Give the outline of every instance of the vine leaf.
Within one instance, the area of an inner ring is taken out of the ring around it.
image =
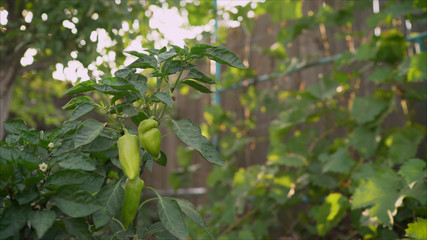
[[[187,228],[185,222],[183,214],[178,204],[174,199],[170,198],[163,198],[158,194],[158,205],[159,217],[161,221],[166,229],[180,240],[187,240],[188,236]]]
[[[202,156],[204,158],[208,161],[215,164],[220,165],[224,164],[221,159],[220,155],[213,145],[206,137],[201,134],[201,130],[199,126],[195,125],[188,119],[185,119],[177,121],[172,120],[172,129],[176,136],[182,141],[189,146],[193,148],[199,152]]]
[[[346,212],[350,205],[346,197],[339,193],[330,193],[326,198],[324,203],[320,206],[316,206],[310,211],[310,215],[316,220],[316,227],[317,231],[320,236],[324,236],[334,227],[346,216]]]
[[[325,163],[322,169],[323,172],[345,173],[350,171],[350,170],[354,165],[355,163],[347,152],[346,148],[341,147],[333,154],[328,156],[322,155],[320,155],[320,160],[325,162]]]
[[[353,195],[352,208],[354,209],[366,207],[370,207],[370,215],[373,217],[377,217],[380,222],[391,228],[394,222],[393,216],[397,213],[397,207],[399,207],[405,197],[412,197],[423,203],[427,201],[427,192],[425,188],[425,177],[421,175],[414,181],[410,184],[406,183],[405,179],[392,170],[384,170],[373,177],[361,181],[360,185],[358,186]],[[406,169],[411,168],[414,163],[412,160],[404,164],[403,168]]]
[[[377,99],[373,97],[359,97],[354,100],[354,102],[351,111],[351,113],[358,124],[363,124],[371,122],[378,118],[382,112],[386,110],[388,105],[385,101]]]
[[[411,238],[418,239],[427,239],[427,227],[426,229],[427,223],[427,219],[419,218],[418,217],[417,222],[411,223],[408,224],[408,228],[405,230],[406,234],[406,236]]]
[[[427,173],[425,169],[427,165],[422,159],[414,158],[409,160],[400,168],[400,169],[398,173],[405,178],[406,182],[409,184],[423,177],[427,177]]]

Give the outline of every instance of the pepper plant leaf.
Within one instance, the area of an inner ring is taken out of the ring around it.
[[[213,145],[206,137],[201,134],[201,130],[199,126],[195,125],[188,119],[185,119],[177,121],[172,120],[172,129],[176,136],[182,141],[189,146],[193,148],[199,152],[202,156],[204,158],[208,161],[215,164],[222,165],[224,164],[221,159],[220,155]]]
[[[183,214],[178,204],[174,199],[170,198],[164,198],[158,195],[158,205],[159,217],[161,221],[166,229],[180,240],[187,240],[188,236],[187,228],[185,222]]]
[[[124,198],[124,190],[121,186],[122,181],[118,181],[115,185],[107,185],[102,188],[96,196],[96,199],[104,206],[96,212],[94,212],[93,217],[94,223],[97,228],[101,227],[108,223],[117,213],[120,209]]]
[[[244,69],[246,69],[246,67],[242,62],[237,55],[225,47],[221,46],[219,46],[210,49],[206,51],[206,56],[210,59],[222,64],[225,64],[234,67]]]
[[[92,119],[87,120],[80,125],[82,125],[76,132],[73,139],[75,149],[76,148],[91,143],[102,131],[104,128],[104,123],[102,123]]]

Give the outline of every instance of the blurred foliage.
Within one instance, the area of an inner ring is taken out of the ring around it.
[[[231,19],[240,20],[245,34],[251,34],[244,22],[248,19],[256,19],[260,14],[268,13],[272,21],[282,26],[272,47],[261,52],[278,60],[276,71],[267,76],[272,78],[285,75],[310,66],[311,56],[306,59],[287,58],[287,51],[294,40],[309,31],[314,31],[322,24],[342,31],[334,38],[338,39],[364,36],[366,40],[357,49],[334,56],[333,70],[320,76],[318,81],[299,90],[285,90],[278,87],[262,90],[253,85],[246,87],[243,94],[238,96],[244,117],[218,106],[206,107],[204,115],[206,122],[202,127],[210,137],[220,136],[218,144],[226,166],[214,166],[208,178],[210,204],[203,207],[202,211],[208,219],[213,233],[220,239],[277,239],[281,237],[290,237],[302,239],[423,239],[425,233],[421,225],[425,222],[427,207],[427,192],[426,157],[421,154],[425,148],[426,126],[418,124],[414,116],[425,108],[426,52],[414,53],[406,39],[400,18],[410,19],[413,24],[426,22],[426,7],[418,1],[387,1],[380,11],[367,18],[365,32],[353,32],[351,28],[359,11],[371,10],[372,2],[344,0],[339,8],[327,5],[303,15],[299,0],[280,4],[269,1],[258,3],[254,10],[249,4],[229,13]],[[221,85],[224,89],[245,86],[257,73],[252,70],[226,69],[222,77]],[[248,164],[248,152],[256,151],[256,146],[267,143],[269,147],[265,164]],[[193,226],[190,236],[194,239],[202,239],[208,236]],[[363,93],[359,87],[368,83],[374,85],[370,94]],[[254,137],[254,130],[260,130],[268,128],[268,136]],[[390,127],[390,121],[397,117],[401,123]],[[373,35],[375,27],[383,28],[379,36]],[[246,17],[251,10],[255,12],[255,18]],[[286,7],[286,15],[279,7]],[[265,122],[266,117],[273,120]]]

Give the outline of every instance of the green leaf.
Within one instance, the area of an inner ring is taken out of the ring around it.
[[[0,219],[0,238],[5,239],[16,234],[18,234],[20,229],[25,226],[26,223],[29,210],[27,206],[19,206],[13,205],[10,207],[5,209],[2,213],[2,215]]]
[[[193,68],[194,69],[191,69],[188,75],[185,79],[190,79],[205,83],[212,84],[216,83],[215,82],[215,81],[208,77],[204,74],[198,70]]]
[[[135,69],[127,68],[123,68],[125,69],[120,69],[115,72],[114,75],[114,76],[126,79],[130,74],[135,73],[136,70]]]
[[[321,206],[316,206],[310,211],[310,215],[316,220],[316,230],[320,236],[324,236],[334,227],[346,216],[346,212],[350,205],[348,200],[340,193],[330,193],[326,198],[324,202]]]
[[[375,176],[378,170],[372,162],[368,162],[363,164],[352,174],[352,180],[358,183],[358,182],[363,179],[367,179]]]
[[[116,144],[117,140],[118,139],[113,139],[109,137],[104,137],[106,136],[99,135],[95,140],[88,144],[81,147],[80,150],[84,152],[101,152],[109,149]]]
[[[66,169],[79,169],[87,171],[92,171],[96,169],[96,164],[88,155],[78,151],[74,151],[52,158],[51,160],[51,164],[58,163],[58,165]]]
[[[183,214],[178,204],[174,199],[170,198],[163,198],[160,196],[158,196],[158,205],[159,217],[165,228],[176,237],[181,240],[187,240],[188,236],[187,228],[185,222]]]
[[[142,68],[140,69],[152,68],[156,70],[157,68],[157,59],[153,56],[143,56],[141,57],[129,65],[128,68]]]
[[[95,239],[92,235],[90,231],[89,232],[88,223],[82,218],[68,218],[63,220],[67,233],[73,236],[77,239],[86,239],[90,240],[91,239]]]
[[[19,151],[17,155],[12,157],[16,158],[16,162],[20,165],[30,170],[32,170],[36,169],[41,162],[40,158],[34,152],[20,151]]]
[[[134,56],[135,56],[139,58],[143,58],[149,55],[142,53],[141,53],[134,51],[125,51],[123,52]],[[156,49],[155,49],[155,50],[159,51]]]
[[[302,2],[300,1],[288,0],[282,0],[278,5],[276,1],[272,0],[268,0],[261,4],[265,9],[266,13],[268,13],[271,17],[273,21],[273,22],[278,23],[282,21],[285,21],[293,19],[301,18],[302,16]]]
[[[401,195],[405,197],[409,197],[413,198],[417,200],[422,204],[425,204],[427,201],[427,180],[426,178],[422,178],[415,181],[410,184],[407,184],[404,189],[401,190]]]
[[[145,233],[146,234],[154,234],[160,232],[162,232],[166,230],[162,223],[163,222],[157,222],[152,224],[147,228],[147,229]]]
[[[120,95],[120,98],[126,95],[128,95],[129,92],[125,90],[119,90],[106,85],[100,84],[96,85],[94,85],[95,90],[96,90],[103,93],[107,94],[116,95]]]
[[[140,97],[144,98],[148,88],[147,85],[147,78],[144,76],[140,74],[133,74],[130,79],[129,81],[137,92],[135,93],[139,94]]]
[[[102,79],[102,83],[115,89],[124,90],[132,89],[133,86],[128,81],[123,78],[119,77],[109,77]]]
[[[361,44],[357,50],[356,55],[356,59],[360,61],[366,61],[374,58],[377,50],[376,49],[375,47],[370,45],[371,44]]]
[[[181,56],[185,56],[187,52],[185,48],[187,47],[182,48],[176,45],[172,45],[172,46],[175,51],[175,52]]]
[[[67,90],[64,94],[65,95],[72,95],[79,94],[81,93],[91,91],[96,89],[93,86],[97,84],[95,81],[84,81]]]
[[[170,75],[179,72],[179,71],[188,70],[194,67],[195,66],[187,62],[183,62],[178,60],[167,60],[164,64],[162,68],[163,71],[162,76],[165,75]]]
[[[215,46],[204,44],[196,44],[198,45],[194,45],[190,50],[190,57],[201,57],[205,56],[207,50],[214,47]]]
[[[74,218],[87,216],[98,210],[102,207],[91,194],[83,190],[76,186],[67,186],[61,189],[51,198],[55,201],[55,205],[64,213]]]
[[[84,190],[90,193],[98,192],[102,185],[104,181],[104,177],[99,175],[81,171],[68,169],[66,170],[59,171],[49,176],[45,184],[46,187],[53,189],[63,186],[71,185],[75,185],[80,186]]]
[[[380,136],[378,132],[379,129],[376,129],[376,131],[374,131],[362,125],[355,128],[353,132],[350,135],[350,139],[349,144],[355,147],[355,148],[364,158],[368,158],[374,154],[376,150],[378,145],[378,141],[377,140]]]
[[[383,83],[387,82],[392,79],[391,78],[392,69],[390,67],[386,66],[379,66],[368,76],[368,80],[372,81],[379,84],[379,83]]]
[[[69,120],[73,121],[90,112],[95,108],[95,106],[91,104],[84,103],[76,107],[72,113],[70,118]]]
[[[406,128],[402,128],[395,132],[386,139],[386,144],[389,148],[389,157],[397,163],[401,163],[406,160],[415,156],[417,152],[418,146],[423,138],[423,133],[420,132],[419,129],[412,127],[408,127]]]
[[[186,215],[197,224],[201,227],[207,232],[208,232],[211,237],[214,238],[212,234],[210,232],[205,222],[198,212],[195,206],[189,201],[185,199],[175,199],[183,213]]]
[[[10,120],[6,122],[4,122],[4,126],[5,130],[9,132],[14,134],[18,134],[22,131],[27,131],[28,129],[28,127],[24,120],[20,119],[16,119],[14,120]]]
[[[73,109],[80,105],[85,104],[94,105],[95,103],[91,97],[85,96],[80,96],[72,99],[66,104],[62,107],[64,110],[68,110]]]
[[[374,177],[362,181],[353,194],[352,209],[367,207],[369,207],[370,216],[375,217],[386,226],[391,227],[394,222],[393,217],[397,211],[398,204],[396,204],[401,196],[400,192],[398,191],[404,187],[404,180],[395,173],[395,172],[388,170],[379,173]]]
[[[181,82],[203,93],[212,93],[212,91],[204,86],[195,82],[196,81],[189,80],[185,80]]]
[[[268,164],[283,166],[298,167],[302,166],[307,163],[307,161],[305,157],[298,154],[292,153],[288,153],[284,147],[284,145],[277,145],[271,149],[267,157],[268,161],[267,160]]]
[[[158,62],[162,62],[169,59],[174,57],[178,55],[176,51],[174,50],[169,50],[171,51],[167,51],[159,54],[158,57]]]
[[[406,182],[409,184],[424,177],[427,177],[427,173],[425,170],[426,166],[427,166],[426,162],[422,160],[417,158],[413,158],[404,163],[404,164],[400,169],[398,173],[405,178]]]
[[[206,51],[206,56],[210,59],[222,64],[225,64],[233,67],[245,69],[246,68],[241,61],[237,56],[237,55],[228,49],[222,46],[218,46],[210,49]]]
[[[345,148],[340,148],[333,154],[328,156],[324,155],[319,155],[321,156],[325,158],[326,159],[320,159],[322,162],[322,160],[326,162],[323,167],[322,170],[324,172],[329,172],[340,173],[344,174],[350,171],[350,169],[354,166],[355,162],[353,160],[350,156]]]
[[[418,218],[417,221],[418,222],[410,223],[408,224],[408,228],[406,230],[405,228],[406,235],[404,236],[409,237],[418,240],[423,240],[427,239],[427,219],[422,218]]]
[[[179,139],[189,146],[195,149],[208,161],[215,164],[224,165],[218,152],[210,141],[206,137],[201,134],[201,130],[198,126],[193,124],[190,119],[184,119],[177,121],[172,120],[172,129],[176,136],[177,135]]]
[[[371,97],[365,97],[363,98],[359,97],[355,99],[352,107],[351,112],[355,120],[358,124],[363,124],[371,122],[375,120],[386,109],[388,105],[387,102],[379,100],[375,98]]]
[[[426,69],[427,63],[427,53],[425,52],[421,52],[421,53],[414,55],[410,57],[410,68],[407,77],[409,82],[418,82],[423,81],[427,79],[427,67]]]
[[[45,210],[41,211],[32,211],[29,215],[29,221],[31,225],[36,231],[37,236],[40,240],[43,236],[46,232],[53,224],[56,218],[56,215],[54,211],[48,210]]]
[[[156,92],[154,95],[156,98],[165,104],[169,107],[172,108],[173,106],[173,102],[172,98],[168,93],[162,92]]]
[[[80,125],[81,123],[81,121],[67,121],[65,122],[64,122],[63,126],[61,126],[56,129],[49,134],[48,137],[51,142],[53,142],[59,138],[65,135],[73,133]]]
[[[314,96],[320,99],[327,99],[332,98],[336,93],[337,95],[337,90],[336,90],[339,85],[340,84],[336,81],[332,80],[328,78],[322,78],[318,84],[311,85],[307,90],[309,92]]]
[[[81,126],[76,132],[73,138],[74,146],[76,148],[91,143],[101,132],[104,128],[104,123],[99,122],[93,119],[88,119],[81,124]]]
[[[93,219],[94,223],[97,228],[104,226],[106,224],[117,214],[121,207],[124,197],[124,190],[121,186],[122,181],[118,181],[115,185],[108,185],[104,186],[96,196],[96,198],[101,205],[103,206],[100,210],[96,211],[93,215]]]
[[[19,136],[28,141],[28,143],[35,145],[39,145],[39,132],[35,130],[30,130],[27,125],[24,121],[20,119],[15,119],[17,120],[11,120],[4,123],[5,130],[11,133]]]

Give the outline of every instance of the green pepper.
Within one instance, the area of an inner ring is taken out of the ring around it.
[[[151,118],[141,121],[138,127],[138,134],[139,140],[143,148],[149,153],[157,160],[160,156],[160,151],[161,139],[162,137],[160,132],[158,128],[158,122]]]
[[[125,135],[121,136],[117,143],[119,154],[119,158],[120,164],[125,174],[129,179],[133,179],[137,176],[139,176],[140,164],[140,148],[137,135],[129,134],[125,128]]]
[[[136,179],[129,179],[126,181],[125,188],[125,195],[124,200],[122,206],[122,216],[125,229],[127,229],[134,219],[138,210],[138,208],[141,196],[142,190],[144,187],[144,181],[139,177],[134,178]]]

